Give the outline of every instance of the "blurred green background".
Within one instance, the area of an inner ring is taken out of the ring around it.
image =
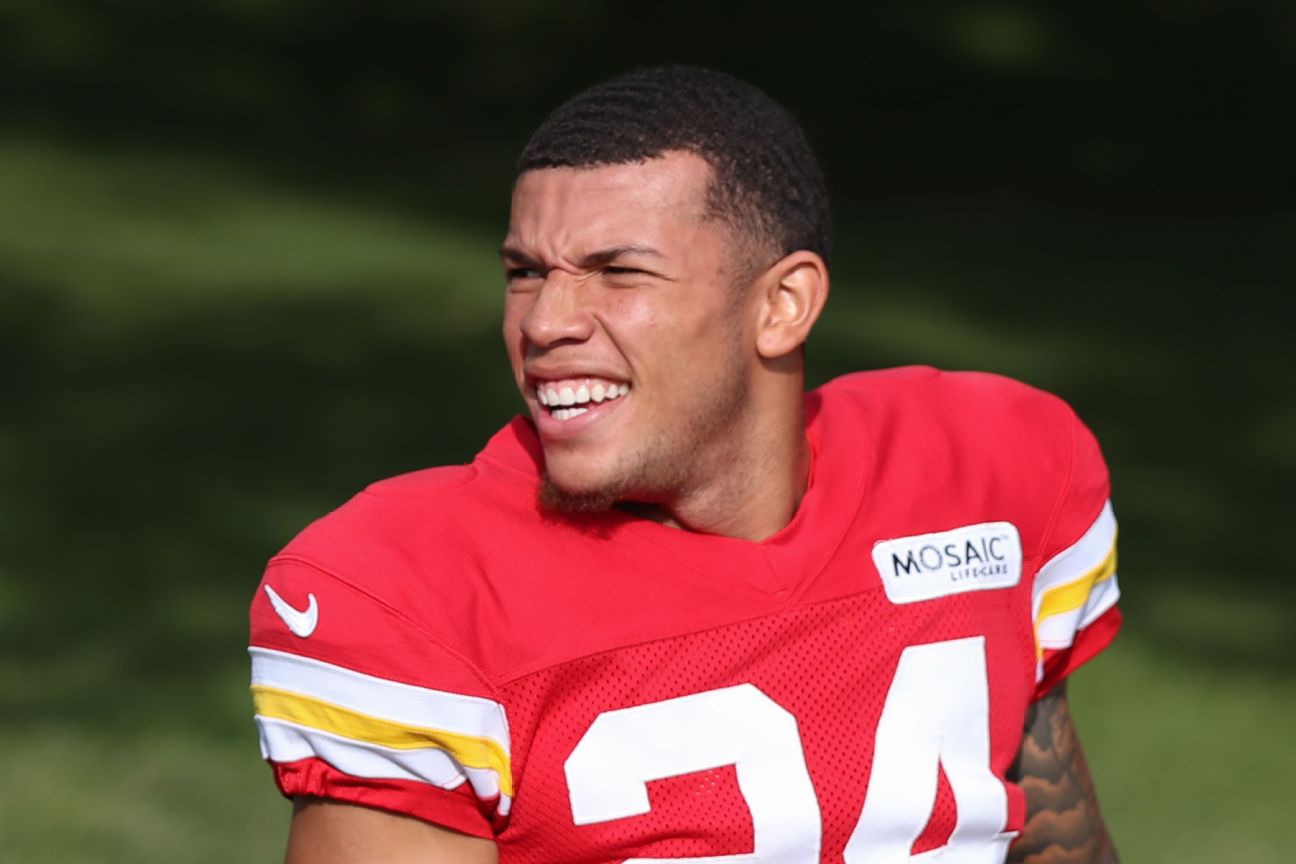
[[[374,479],[432,464],[464,461],[517,407],[497,333],[502,282],[493,253],[504,229],[512,161],[533,125],[574,89],[638,64],[687,60],[727,69],[766,87],[801,117],[827,168],[839,224],[833,300],[811,347],[814,381],[855,369],[914,362],[1000,371],[1063,394],[1099,434],[1114,472],[1127,626],[1116,647],[1075,679],[1072,699],[1110,823],[1127,862],[1290,861],[1287,827],[1296,797],[1296,597],[1290,561],[1296,422],[1291,341],[1296,137],[1291,128],[1296,5],[1200,0],[1114,5],[957,2],[863,5],[847,17],[810,4],[597,3],[232,0],[97,3],[9,0],[0,11],[0,859],[18,862],[268,862],[280,859],[287,812],[257,754],[246,689],[245,610],[265,559],[308,522]]]

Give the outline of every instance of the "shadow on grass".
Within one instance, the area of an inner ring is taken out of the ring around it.
[[[466,461],[510,414],[516,399],[494,329],[443,332],[425,341],[394,338],[371,320],[374,306],[359,289],[351,300],[196,305],[120,335],[86,334],[82,317],[60,305],[57,292],[19,286],[0,272],[10,289],[0,296],[0,339],[5,355],[7,405],[0,438],[3,477],[3,623],[3,724],[38,722],[42,717],[95,715],[97,723],[137,722],[141,714],[175,711],[193,719],[204,715],[199,705],[173,703],[172,697],[243,663],[245,609],[265,559],[303,526],[375,479],[433,464]]]

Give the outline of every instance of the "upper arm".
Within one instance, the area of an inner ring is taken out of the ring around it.
[[[380,595],[381,580],[371,578],[360,587],[300,558],[279,557],[269,568],[251,609],[252,694],[262,753],[269,763],[280,791],[289,798],[319,798],[398,813],[489,841],[506,826],[513,787],[507,717],[501,700],[472,662],[437,640],[426,625]]]
[[[1027,798],[1027,815],[1025,827],[1010,849],[1008,861],[1023,864],[1105,864],[1117,861],[1117,855],[1102,818],[1093,782],[1069,711],[1064,681],[1030,706],[1019,754],[1011,769],[1010,778],[1021,786]]]
[[[295,800],[285,864],[439,864],[446,861],[455,864],[496,864],[497,850],[493,841],[460,833],[409,817],[355,805],[299,796]]]
[[[1038,554],[1042,563],[1031,579],[1031,614],[1037,646],[1037,698],[1043,698],[1070,674],[1106,647],[1120,627],[1119,588],[1116,573],[1117,524],[1110,498],[1110,484],[1107,468],[1094,435],[1070,413],[1072,461]]]

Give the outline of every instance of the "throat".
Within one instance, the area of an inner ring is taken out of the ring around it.
[[[792,522],[808,489],[813,458],[812,448],[803,437],[786,465],[775,471],[767,464],[759,467],[734,465],[728,473],[731,482],[697,491],[676,501],[659,503],[623,500],[617,504],[619,508],[638,517],[677,529],[757,542],[763,541],[783,530]]]
[[[631,501],[622,501],[617,506],[631,515],[669,527],[679,529],[684,527],[670,512],[658,505],[645,502]]]

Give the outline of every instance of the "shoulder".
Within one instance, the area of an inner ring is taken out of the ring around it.
[[[994,373],[975,371],[947,371],[928,366],[908,366],[848,374],[832,380],[816,391],[826,401],[845,401],[867,406],[876,411],[928,419],[947,417],[968,420],[964,412],[971,410],[994,412],[970,428],[979,428],[995,421],[1038,419],[1046,423],[1066,425],[1074,415],[1068,405],[1058,396],[1018,380]]]
[[[481,640],[491,591],[483,586],[484,558],[534,506],[534,480],[515,424],[502,431],[470,465],[428,469],[377,482],[306,528],[269,562],[249,609],[253,691],[263,750],[284,794],[323,797],[405,813],[485,838],[504,825],[512,789],[508,725],[492,659],[500,654]],[[439,730],[434,743],[421,733],[429,729]]]
[[[1065,500],[1078,521],[1092,520],[1108,498],[1108,473],[1095,438],[1063,398],[1003,375],[965,371],[953,372],[918,366],[853,374],[836,379],[815,392],[824,430],[835,430],[827,446],[866,448],[873,456],[877,476],[895,482],[895,488],[943,490],[942,494],[973,489],[1006,512],[1027,509],[1046,518]]]
[[[1079,422],[1070,406],[1058,396],[1014,379],[991,373],[971,371],[945,371],[923,365],[850,374],[833,380],[812,394],[820,403],[811,409],[852,416],[876,438],[885,439],[901,436],[921,448],[939,447],[963,452],[1000,453],[1020,458],[1035,452],[1069,453]]]
[[[284,795],[321,797],[394,811],[484,837],[501,825],[511,791],[508,725],[497,683],[471,642],[447,620],[462,614],[469,574],[454,562],[468,557],[446,542],[455,530],[446,524],[481,498],[482,475],[472,467],[422,471],[376,484],[306,528],[270,561],[250,605],[249,651],[252,663],[252,691],[262,750]],[[440,730],[433,744],[423,732]]]
[[[271,562],[300,561],[372,591],[381,591],[389,582],[405,586],[413,577],[418,584],[430,585],[472,570],[468,565],[482,548],[492,545],[535,518],[533,502],[536,477],[525,426],[515,421],[498,432],[470,464],[429,468],[374,482],[336,509],[307,526]]]
[[[283,606],[268,594],[272,591],[293,608],[302,609],[313,595],[319,606],[319,632],[310,641],[318,644],[334,625],[345,631],[333,634],[344,645],[363,632],[380,644],[395,636],[440,644],[460,654],[473,647],[470,629],[459,625],[472,619],[496,569],[489,564],[498,547],[517,548],[537,520],[534,500],[535,478],[522,460],[499,460],[499,440],[494,440],[470,465],[424,469],[374,483],[334,510],[310,524],[270,559],[253,605],[254,632],[295,644],[284,629]]]
[[[392,575],[405,570],[434,549],[439,557],[453,556],[474,542],[479,532],[462,530],[464,526],[477,526],[491,519],[491,477],[471,465],[428,469],[378,481],[306,527],[272,559],[272,563],[294,560],[307,563],[341,578],[375,588]]]

